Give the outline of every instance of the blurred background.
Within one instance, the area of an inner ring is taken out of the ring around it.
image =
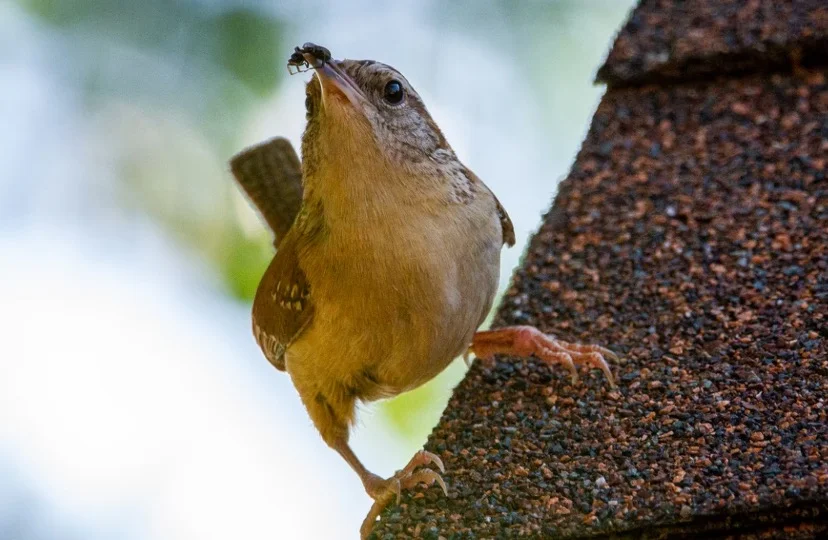
[[[593,76],[633,0],[436,1],[411,0],[381,3],[310,0],[291,2],[240,0],[0,0],[0,539],[246,539],[354,537],[370,503],[356,475],[319,438],[286,375],[273,369],[259,352],[250,332],[250,300],[271,255],[270,236],[239,192],[227,170],[228,159],[243,147],[280,134],[298,143],[304,124],[304,74],[289,77],[285,64],[293,46],[309,41],[324,44],[338,57],[377,59],[395,66],[414,84],[460,157],[494,190],[515,221],[519,246],[503,253],[503,287],[572,161],[603,89],[592,85]],[[431,384],[391,401],[363,407],[353,437],[355,451],[372,470],[385,476],[404,465],[425,440],[466,368],[460,360]]]

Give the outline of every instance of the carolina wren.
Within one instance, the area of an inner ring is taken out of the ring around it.
[[[595,345],[579,345],[557,340],[532,327],[519,326],[476,332],[490,310],[497,289],[501,246],[515,244],[514,232],[509,216],[488,187],[458,159],[415,90],[403,75],[388,65],[369,60],[333,60],[325,48],[308,43],[293,54],[289,65],[305,63],[315,71],[306,88],[307,125],[302,137],[302,165],[288,141],[279,138],[246,150],[231,160],[232,173],[275,233],[276,255],[261,280],[253,305],[253,333],[268,360],[278,369],[287,371],[323,440],[348,461],[375,502],[360,531],[366,536],[382,508],[401,493],[419,483],[446,485],[430,464],[444,471],[439,456],[420,450],[406,467],[386,480],[368,471],[347,443],[357,402],[389,397],[415,388],[437,375],[455,358],[469,351],[486,360],[495,354],[532,355],[549,364],[564,364],[576,379],[576,364],[601,368],[612,385],[612,375],[604,357],[615,359],[613,352]]]

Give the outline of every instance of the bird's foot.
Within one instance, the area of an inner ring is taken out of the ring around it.
[[[442,488],[443,492],[447,495],[447,487],[441,476],[436,472],[428,468],[418,468],[427,465],[434,464],[441,472],[445,472],[444,466],[441,459],[437,455],[420,449],[404,468],[388,479],[383,479],[373,474],[364,481],[367,493],[375,500],[360,529],[361,538],[367,538],[371,531],[380,513],[394,498],[399,504],[401,491],[411,489],[421,483],[430,486],[436,483]]]
[[[608,380],[611,387],[615,388],[614,379],[606,359],[617,360],[618,356],[613,352],[601,346],[570,343],[545,334],[530,326],[512,326],[489,331],[477,332],[469,349],[475,356],[484,360],[491,360],[495,354],[502,354],[521,357],[534,356],[548,364],[562,364],[568,368],[571,374],[573,383],[577,382],[578,378],[576,365],[585,365],[601,369]]]

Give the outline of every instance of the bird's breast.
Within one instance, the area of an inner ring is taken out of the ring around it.
[[[448,213],[427,213],[411,216],[404,222],[385,222],[344,236],[332,234],[303,262],[316,307],[315,321],[309,335],[319,334],[320,353],[335,357],[345,370],[364,370],[367,365],[389,394],[413,388],[435,376],[454,358],[463,353],[470,343],[474,332],[486,317],[496,292],[499,274],[500,231],[496,213],[492,212],[487,216],[466,216]],[[332,343],[332,335],[341,336],[337,343]]]

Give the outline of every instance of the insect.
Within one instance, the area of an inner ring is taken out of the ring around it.
[[[291,75],[308,70],[316,66],[311,66],[304,54],[309,54],[319,61],[323,64],[331,59],[331,53],[327,48],[309,42],[300,47],[296,47],[290,57],[287,64],[288,70]],[[292,71],[293,67],[297,71]]]

